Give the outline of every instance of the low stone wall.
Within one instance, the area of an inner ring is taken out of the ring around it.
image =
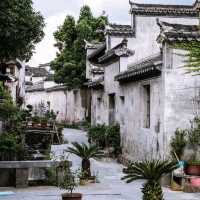
[[[28,187],[28,183],[29,183],[28,179],[29,173],[29,169],[38,168],[49,168],[53,167],[57,168],[62,167],[64,162],[62,161],[43,160],[41,161],[1,161],[0,164],[0,187],[14,186],[18,188],[21,188]],[[71,164],[69,161],[69,166],[71,166]]]

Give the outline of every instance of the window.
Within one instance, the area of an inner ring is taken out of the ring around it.
[[[150,85],[144,85],[143,88],[143,98],[144,102],[143,106],[144,104],[143,112],[144,110],[143,115],[144,113],[143,122],[144,128],[150,128],[151,119],[150,118],[151,99],[151,95],[150,90],[151,90]]]
[[[125,102],[125,97],[124,96],[120,96],[120,101],[121,109],[120,116],[121,124],[124,125],[125,124],[124,115],[125,115],[124,112],[125,106],[124,108]]]
[[[121,105],[123,106],[125,103],[125,97],[124,96],[120,96]]]
[[[78,104],[78,91],[76,90],[73,91],[74,95],[74,103],[76,107]]]
[[[99,97],[98,96],[97,101],[98,108],[100,108],[102,100],[103,99]]]
[[[115,121],[115,94],[110,94],[109,97],[109,125],[113,124]]]

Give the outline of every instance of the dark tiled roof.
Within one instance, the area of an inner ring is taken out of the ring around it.
[[[104,88],[104,77],[102,77],[98,79],[87,83],[87,86],[90,88],[96,89],[100,89]]]
[[[114,60],[120,57],[127,57],[133,55],[134,52],[127,48],[127,41],[128,43],[127,39],[123,39],[121,43],[120,43],[116,46],[113,48],[109,50],[102,56],[98,59],[98,60],[100,64],[104,64],[110,62],[112,60]]]
[[[197,4],[191,5],[171,5],[153,4],[141,4],[130,1],[131,9],[131,13],[133,13],[137,15],[147,15],[166,16],[179,16],[192,17],[196,17],[198,16],[198,12],[195,8],[195,5]]]
[[[66,90],[69,88],[63,85],[59,85],[48,88],[45,89],[44,86],[44,82],[39,82],[41,83],[35,84],[32,86],[27,86],[26,91],[27,92],[34,92],[43,91],[50,92],[55,91]]]
[[[42,68],[50,66],[50,63],[46,63],[44,64],[40,64],[39,67],[44,67]]]
[[[160,34],[157,39],[158,42],[162,42],[165,41],[169,42],[180,41],[188,41],[195,40],[200,41],[200,27],[196,25],[191,25],[173,24],[165,22],[159,22],[158,20],[158,25],[159,25],[161,30]]]
[[[17,59],[15,60],[11,60],[5,63],[8,65],[12,64],[17,66],[19,70],[22,66],[19,60]]]
[[[34,84],[30,81],[26,81],[25,84],[27,86],[32,86]]]
[[[26,66],[26,73],[25,71],[26,76],[40,77],[44,77],[49,75],[48,71],[44,68],[38,68],[34,67]]]
[[[98,58],[104,54],[106,49],[106,43],[101,44],[96,50],[95,50],[89,55],[88,55],[87,59],[88,57],[88,60],[94,63],[98,63]]]
[[[45,79],[44,81],[54,81],[54,74],[48,74],[48,75]]]
[[[134,31],[132,27],[133,26],[127,25],[111,24],[110,24],[106,27],[105,32],[105,34],[108,34],[114,36],[132,37],[134,37],[135,36]]]
[[[104,69],[100,68],[101,67],[98,68],[94,67],[96,68],[92,68],[90,71],[91,73],[96,74],[103,74],[104,73]]]
[[[1,73],[0,71],[0,81],[10,81],[11,80],[9,76]]]
[[[47,92],[58,91],[63,90],[67,90],[68,88],[68,87],[63,85],[59,85],[57,86],[56,86],[49,88],[46,89]]]
[[[95,41],[89,42],[85,40],[85,48],[88,49],[97,49],[102,46],[102,45],[104,43]],[[102,30],[101,32],[103,32]]]
[[[43,91],[45,91],[44,86],[44,82],[40,82],[40,83],[35,84],[31,86],[27,86],[26,91],[27,92]]]
[[[155,55],[141,61],[137,63],[130,65],[128,70],[119,74],[115,77],[115,80],[121,82],[127,82],[143,80],[149,78],[155,77],[160,75],[161,73],[162,60],[162,56],[159,54],[160,55]]]

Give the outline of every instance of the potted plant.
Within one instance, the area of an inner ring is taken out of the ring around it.
[[[38,116],[34,116],[33,118],[32,116],[32,126],[36,128],[37,128],[40,121],[39,117]]]
[[[178,167],[177,166],[177,165],[172,162],[169,161],[151,160],[150,161],[146,160],[147,161],[140,162],[136,162],[131,164],[126,168],[124,169],[124,173],[126,174],[122,179],[127,181],[127,183],[133,182],[134,180],[143,179],[148,181],[143,185],[142,191],[143,195],[143,200],[164,200],[163,196],[163,192],[160,184],[160,180],[162,176],[162,175],[167,174],[171,172]]]
[[[59,184],[60,189],[63,189],[67,191],[67,193],[63,193],[62,196],[62,200],[81,200],[82,198],[82,194],[80,193],[73,193],[73,192],[78,185],[76,179],[77,181],[77,175],[76,175],[77,173],[70,170],[68,165],[67,162],[64,165],[63,170],[63,174],[62,179]]]
[[[87,185],[89,183],[96,183],[97,182],[97,178],[96,175],[89,177],[87,177],[87,174],[81,171],[80,173],[79,171],[79,177],[78,175],[79,179],[79,184],[83,186],[83,185]]]
[[[189,143],[191,147],[194,151],[194,155],[192,157],[191,161],[188,162],[188,165],[186,169],[186,173],[190,175],[200,176],[200,162],[198,156],[198,151],[200,147],[200,118],[198,118],[196,117],[193,122],[191,130],[189,132],[188,137]]]
[[[90,179],[92,178],[91,173],[91,168],[90,159],[92,158],[97,159],[102,158],[104,154],[103,153],[99,148],[93,145],[89,145],[83,144],[85,143],[80,144],[76,142],[75,142],[71,144],[73,145],[73,147],[69,147],[68,150],[65,150],[69,153],[71,153],[76,155],[81,158],[82,158],[82,172],[85,176],[85,178]]]
[[[190,162],[189,162],[187,167],[186,168],[186,174],[190,175],[199,176],[200,176],[200,161],[195,160]]]
[[[87,184],[88,182],[87,178],[84,172],[80,171],[79,172],[78,176],[79,180],[79,184],[83,186]]]
[[[47,126],[48,119],[45,117],[44,116],[41,120],[41,126],[42,128],[46,128]]]

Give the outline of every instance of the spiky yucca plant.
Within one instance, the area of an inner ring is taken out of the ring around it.
[[[75,142],[71,144],[74,146],[73,147],[69,147],[66,151],[67,152],[74,154],[81,158],[82,158],[82,173],[87,177],[85,178],[91,177],[91,171],[90,162],[90,158],[101,158],[103,156],[103,152],[97,147],[93,145],[89,145],[83,144],[85,143],[80,144],[76,142]]]
[[[122,179],[127,180],[127,184],[128,183],[135,181],[133,180],[144,179],[148,181],[143,185],[142,191],[143,195],[143,200],[164,200],[163,193],[161,186],[159,182],[162,176],[163,175],[172,172],[175,168],[176,170],[177,166],[175,163],[169,161],[151,160],[152,161],[145,160],[147,161],[140,162],[136,162],[131,164],[126,168],[124,169],[124,173],[126,174]]]

